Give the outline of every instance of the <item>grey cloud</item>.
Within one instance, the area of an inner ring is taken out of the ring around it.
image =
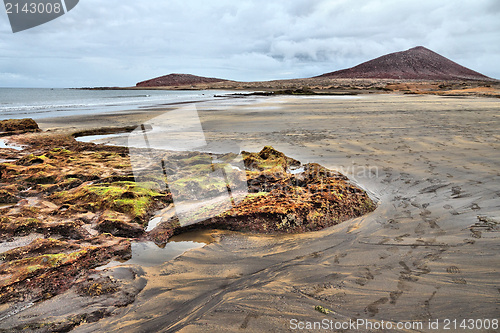
[[[16,34],[11,33],[6,14],[0,15],[0,86],[68,86],[131,85],[140,80],[173,72],[182,72],[240,80],[262,80],[311,76],[351,66],[381,55],[419,45],[423,45],[466,66],[490,76],[500,78],[500,11],[497,0],[450,1],[422,0],[418,1],[374,0],[305,0],[285,1],[249,0],[242,2],[225,0],[203,1],[199,0],[179,1],[82,0],[71,12],[48,24]]]

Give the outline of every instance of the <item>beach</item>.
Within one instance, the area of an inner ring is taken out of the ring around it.
[[[242,150],[256,152],[268,145],[304,163],[313,162],[343,173],[367,192],[379,206],[374,212],[321,231],[290,235],[261,235],[232,232],[212,232],[216,241],[160,265],[134,268],[134,281],[144,287],[132,304],[114,310],[112,316],[76,327],[74,332],[176,332],[294,331],[294,323],[333,321],[366,320],[366,325],[357,327],[356,332],[370,332],[369,324],[391,323],[392,328],[380,332],[428,332],[445,331],[445,320],[498,320],[500,289],[498,270],[500,207],[499,201],[500,167],[499,139],[500,105],[497,98],[389,94],[354,96],[295,96],[267,97],[195,104],[207,140],[220,151],[236,146]],[[36,120],[41,129],[52,133],[75,132],[103,127],[117,128],[141,124],[175,108],[118,112],[93,117],[77,116]],[[83,309],[71,295],[61,294],[10,317],[0,324],[1,329],[34,318],[56,318],[66,316],[74,311],[89,311],[97,304],[89,304]],[[111,269],[109,275],[117,279],[133,279],[125,276],[123,267]],[[399,322],[411,323],[412,328],[395,329]],[[428,323],[437,321],[439,330],[431,329]],[[318,305],[329,311],[318,311]]]

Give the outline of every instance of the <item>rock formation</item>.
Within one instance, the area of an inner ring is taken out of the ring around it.
[[[213,83],[227,81],[223,79],[202,77],[188,74],[170,74],[167,75],[140,82],[135,85],[138,87],[162,87],[185,86],[190,86],[200,84]]]
[[[405,51],[391,53],[363,63],[354,67],[320,75],[316,78],[347,78],[358,79],[365,78],[382,79],[437,80],[467,80],[490,81],[497,81],[493,79],[458,64],[422,46],[418,46]]]

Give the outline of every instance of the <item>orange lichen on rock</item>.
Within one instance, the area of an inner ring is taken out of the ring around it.
[[[221,208],[217,203],[203,207],[203,213],[209,218],[187,227],[182,227],[179,223],[175,223],[176,217],[162,223],[150,233],[150,237],[157,242],[164,242],[169,237],[186,229],[211,228],[268,233],[292,233],[319,230],[372,211],[377,207],[365,191],[350,183],[346,177],[314,163],[301,166],[300,162],[287,156],[271,147],[267,146],[258,153],[243,153],[243,160],[245,164],[249,194],[240,202],[231,208],[220,213]]]

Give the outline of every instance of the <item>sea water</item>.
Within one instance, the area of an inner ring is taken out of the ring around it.
[[[178,91],[156,90],[92,90],[68,89],[22,88],[0,88],[0,120],[30,118],[37,119],[75,115],[95,114],[115,111],[163,107],[172,104],[183,102],[194,102],[214,99],[214,95],[219,95],[225,92],[217,91]]]

